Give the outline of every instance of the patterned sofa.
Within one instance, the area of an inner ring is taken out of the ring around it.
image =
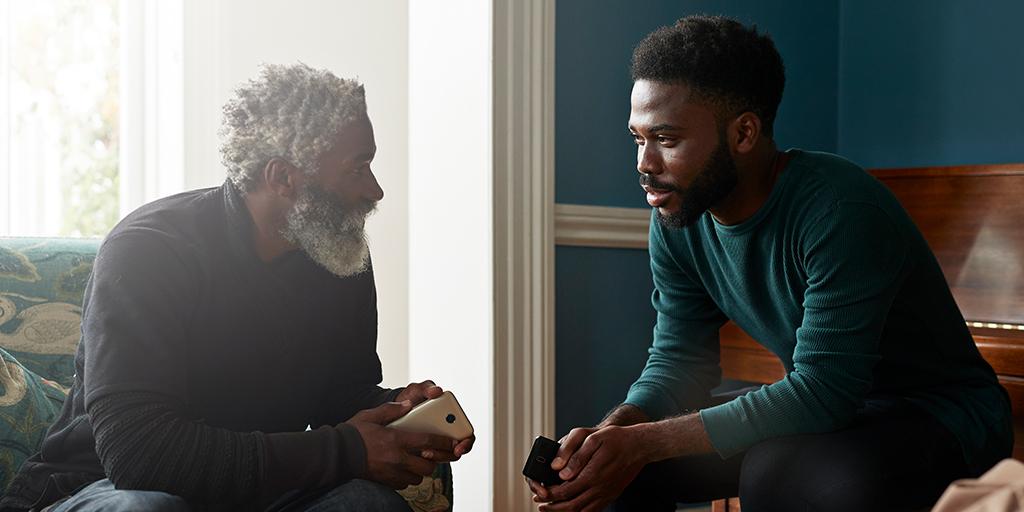
[[[85,288],[100,241],[96,239],[50,238],[0,238],[0,489],[4,489],[24,460],[36,452],[48,426],[58,415],[74,375],[74,355],[80,338],[81,304]],[[426,477],[420,485],[405,489],[402,493],[415,512],[441,512],[452,508],[452,481],[450,465],[441,465],[431,479]]]

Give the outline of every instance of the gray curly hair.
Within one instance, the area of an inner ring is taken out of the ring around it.
[[[344,125],[353,120],[366,115],[365,94],[363,86],[357,80],[339,78],[327,70],[318,70],[300,63],[295,65],[263,65],[257,78],[251,79],[236,89],[235,95],[223,108],[223,124],[220,131],[222,162],[226,168],[227,176],[243,194],[255,190],[258,175],[272,158],[279,156],[309,174],[317,172],[316,158],[331,148],[332,140]]]

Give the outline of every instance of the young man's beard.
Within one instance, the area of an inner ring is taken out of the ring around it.
[[[672,189],[677,193],[680,204],[678,211],[664,215],[659,211],[657,215],[658,221],[668,229],[680,229],[694,224],[709,209],[729,194],[735,187],[738,181],[738,172],[730,153],[723,133],[719,138],[718,145],[704,166],[695,177],[689,187]]]
[[[365,219],[375,208],[375,202],[367,201],[352,205],[346,204],[316,184],[307,184],[300,192],[295,204],[286,216],[287,224],[281,234],[290,242],[298,246],[315,262],[339,277],[348,277],[365,271],[369,263],[369,251],[364,229]]]

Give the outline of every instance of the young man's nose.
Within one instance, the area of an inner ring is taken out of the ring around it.
[[[660,174],[661,170],[660,161],[660,156],[655,149],[650,147],[650,145],[645,145],[641,146],[638,146],[637,163],[637,169],[640,174]]]

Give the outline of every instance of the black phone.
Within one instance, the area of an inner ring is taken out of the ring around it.
[[[546,486],[554,485],[564,482],[552,468],[550,465],[555,456],[561,444],[555,441],[539,435],[535,440],[523,470],[523,475]]]

